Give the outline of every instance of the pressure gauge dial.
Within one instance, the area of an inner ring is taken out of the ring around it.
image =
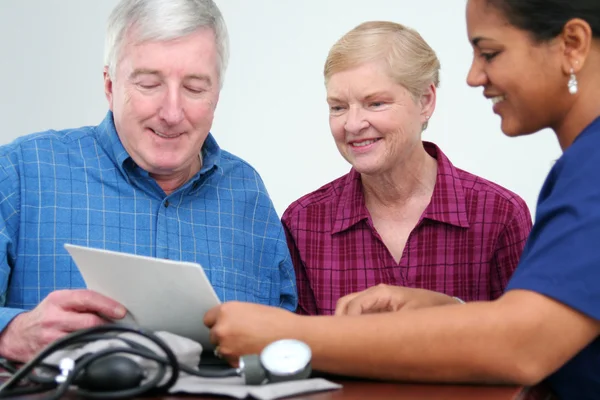
[[[298,340],[290,339],[284,339],[273,342],[264,348],[260,355],[260,361],[266,371],[267,377],[270,382],[277,382],[290,380],[305,379],[311,374],[311,367],[310,365],[312,353],[308,345]]]

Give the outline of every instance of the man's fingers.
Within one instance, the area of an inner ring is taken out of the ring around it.
[[[91,290],[82,289],[80,290],[73,290],[52,292],[47,299],[67,311],[73,311],[81,313],[94,313],[110,319],[122,319],[126,314],[126,310],[124,306],[112,299]]]
[[[67,333],[76,331],[81,329],[85,329],[101,325],[106,324],[108,321],[96,314],[92,313],[68,312],[63,312],[57,319],[55,327]]]

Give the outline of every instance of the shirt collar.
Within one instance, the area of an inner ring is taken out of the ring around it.
[[[369,214],[366,208],[364,196],[362,191],[361,176],[353,167],[350,172],[344,177],[344,183],[340,194],[332,232],[333,234],[338,233],[347,229],[361,221],[369,218]]]
[[[99,143],[106,152],[108,156],[115,164],[124,176],[128,176],[124,169],[123,165],[130,157],[123,146],[116,131],[113,118],[113,112],[108,111],[104,119],[97,128],[98,133],[97,135],[97,139]]]
[[[438,161],[438,168],[436,182],[430,203],[424,213],[422,217],[460,227],[466,228],[470,227],[466,206],[465,192],[459,170],[453,165],[444,153],[440,150],[438,146],[430,142],[423,142],[425,150]]]
[[[122,174],[127,177],[129,176],[127,170],[131,171],[135,164],[123,146],[117,133],[112,112],[109,110],[104,119],[97,128],[98,132],[97,138],[100,144],[105,150],[107,154],[116,165]],[[202,158],[202,167],[200,171],[192,180],[194,180],[214,168],[218,168],[220,164],[221,154],[221,149],[210,132],[205,140],[201,150]]]
[[[465,228],[469,227],[464,190],[458,170],[435,144],[423,141],[423,145],[426,151],[437,160],[438,166],[436,182],[430,203],[424,211],[422,218]],[[346,176],[342,191],[339,197],[332,233],[338,233],[347,229],[361,221],[368,219],[370,215],[366,207],[361,182],[361,175],[353,168]]]
[[[210,132],[205,140],[201,150],[202,160],[202,166],[199,174],[202,175],[214,168],[216,169],[221,168],[221,158],[222,152],[217,142]]]

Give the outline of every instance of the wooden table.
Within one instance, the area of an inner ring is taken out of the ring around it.
[[[413,384],[387,383],[350,379],[334,379],[334,381],[343,385],[343,389],[285,398],[288,400],[362,400],[366,399],[381,400],[441,400],[525,400],[525,390],[519,387],[509,386],[447,385]],[[175,396],[165,396],[153,399],[170,400],[224,400],[228,397],[218,396],[177,395]],[[42,398],[40,394],[21,398],[32,400]],[[73,400],[78,398],[71,394],[64,398]]]
[[[390,400],[394,399],[411,400],[441,400],[472,400],[522,400],[525,392],[522,387],[506,386],[443,385],[386,383],[380,382],[352,380],[348,381],[334,380],[338,383],[343,384],[343,389],[300,397],[307,400],[329,400],[337,399],[356,400],[363,399]]]
[[[342,389],[285,398],[288,400],[372,400],[483,400],[525,400],[525,389],[512,386],[485,386],[463,385],[438,385],[387,383],[368,381],[335,379],[335,382],[343,385]],[[162,397],[162,400],[222,400],[226,398],[215,396],[172,396]]]

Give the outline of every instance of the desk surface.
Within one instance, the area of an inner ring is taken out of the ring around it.
[[[335,382],[343,385],[342,389],[294,397],[286,398],[291,400],[295,399],[310,400],[362,400],[366,399],[383,400],[395,400],[399,399],[408,400],[431,400],[435,399],[454,400],[479,400],[483,399],[490,400],[522,400],[523,389],[518,387],[496,386],[475,386],[408,384],[371,382],[372,381],[344,380],[336,379]],[[189,400],[193,399],[212,400],[223,400],[223,397],[204,396],[196,397],[187,396],[183,397],[170,396],[161,398],[165,400]]]
[[[312,394],[286,398],[286,400],[300,399],[305,400],[361,400],[365,399],[384,400],[400,399],[407,400],[431,400],[435,399],[454,400],[479,400],[483,399],[490,400],[522,400],[524,396],[524,391],[521,387],[507,386],[444,385],[410,384],[389,383],[355,380],[335,379],[334,381],[343,385],[342,389]],[[159,399],[166,400],[222,400],[227,398],[220,396],[204,396],[183,395],[179,396],[165,396]],[[42,398],[41,395],[22,397],[30,400]],[[73,400],[77,397],[69,395],[64,398]]]
[[[307,400],[371,399],[384,400],[390,399],[417,400],[441,399],[450,400],[458,399],[465,400],[477,399],[496,400],[516,400],[522,398],[523,389],[519,387],[509,386],[439,385],[415,384],[388,383],[367,381],[349,380],[334,380],[343,385],[343,389],[319,393],[302,397]]]

